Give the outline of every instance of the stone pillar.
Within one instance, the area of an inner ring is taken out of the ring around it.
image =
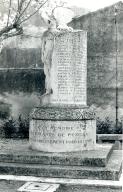
[[[33,149],[48,152],[67,152],[85,150],[90,150],[95,148],[96,142],[96,126],[95,113],[87,105],[87,54],[87,33],[84,31],[75,31],[71,32],[64,32],[57,35],[53,35],[52,40],[53,44],[51,52],[52,52],[50,74],[50,85],[52,90],[52,94],[42,97],[42,105],[34,109],[31,114],[29,137],[30,144]]]

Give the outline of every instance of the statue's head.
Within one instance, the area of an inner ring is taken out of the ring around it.
[[[53,15],[49,15],[46,11],[44,12],[42,12],[41,16],[45,24],[48,29],[56,29],[56,20],[54,16]]]
[[[48,12],[48,10],[46,10],[46,9],[42,11],[41,15],[41,19],[42,18],[44,22],[46,27],[49,29],[55,29],[53,30],[60,29],[68,29],[69,27],[68,28],[67,23],[71,21],[73,16],[73,10],[72,12],[69,8],[61,7],[57,7],[53,9],[52,12]]]

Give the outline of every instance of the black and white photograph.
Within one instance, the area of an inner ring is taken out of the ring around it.
[[[117,0],[20,0],[0,0],[0,192],[109,192],[123,192],[123,175],[122,171],[123,151],[122,145],[123,139],[123,30],[123,1]]]

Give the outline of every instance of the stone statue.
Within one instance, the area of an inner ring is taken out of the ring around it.
[[[52,91],[50,80],[50,71],[52,62],[52,58],[53,44],[54,44],[53,41],[53,37],[54,37],[51,31],[50,30],[52,29],[47,30],[49,31],[44,32],[42,40],[42,57],[41,57],[43,64],[44,62],[44,66],[45,82],[45,87],[46,91],[45,93],[46,95],[51,93]]]
[[[43,33],[42,40],[42,49],[41,53],[42,53],[41,57],[42,61],[44,64],[45,83],[45,90],[46,90],[44,95],[41,96],[43,96],[51,94],[53,91],[51,85],[50,77],[52,61],[52,55],[53,51],[54,41],[55,36],[59,35],[62,32],[70,31],[74,30],[72,28],[67,26],[67,23],[70,22],[73,16],[73,12],[67,8],[60,7],[56,7],[52,12],[52,13],[50,16],[45,10],[44,13],[43,11],[41,16],[45,23],[47,27],[47,30]],[[68,15],[66,14],[69,13]]]

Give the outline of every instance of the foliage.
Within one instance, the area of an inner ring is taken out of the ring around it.
[[[97,134],[122,134],[123,132],[122,122],[119,120],[117,129],[116,126],[116,125],[111,119],[110,121],[109,117],[107,117],[103,120],[102,120],[99,118],[97,118]]]
[[[20,115],[18,119],[18,128],[19,126],[18,136],[22,138],[28,138],[29,136],[29,119],[23,119],[21,115]]]
[[[10,138],[14,135],[13,134],[17,132],[16,128],[15,130],[16,125],[14,120],[13,119],[12,117],[11,119],[9,119],[6,121],[5,122],[3,126],[4,134],[5,132],[5,138]]]
[[[107,116],[104,120],[102,120],[99,118],[97,118],[97,134],[107,134],[111,133],[112,127],[113,122],[110,120],[109,119]]]
[[[5,138],[28,138],[29,136],[29,119],[26,119],[22,118],[21,114],[17,120],[15,120],[12,118],[10,118],[4,122],[3,129],[5,134]]]

